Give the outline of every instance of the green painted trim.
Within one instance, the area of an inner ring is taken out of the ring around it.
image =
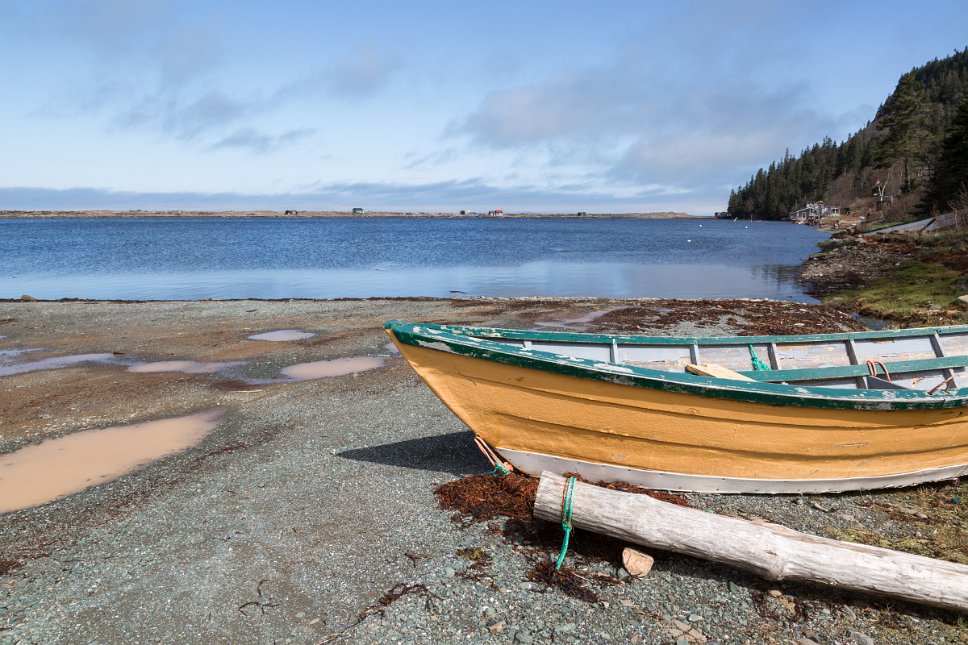
[[[669,337],[626,335],[590,334],[571,332],[516,330],[497,328],[457,326],[438,326],[456,335],[515,340],[536,340],[589,343],[609,343],[614,340],[621,344],[688,345],[695,343],[701,345],[728,345],[767,344],[771,343],[786,344],[845,341],[849,339],[858,340],[870,340],[921,337],[929,338],[936,333],[941,336],[968,333],[968,326],[956,326],[856,332],[845,332],[824,334],[757,336],[708,337]]]
[[[870,374],[866,363],[861,365],[834,366],[817,368],[807,368],[761,371],[741,371],[740,374],[758,381],[807,381],[862,376],[866,376]],[[938,358],[888,362],[883,364],[891,375],[896,374],[950,368],[955,368],[968,366],[968,356],[947,356]],[[881,363],[878,363],[878,370],[883,374],[880,368]]]
[[[968,387],[949,394],[930,396],[918,390],[846,390],[820,387],[722,379],[653,370],[641,367],[568,357],[544,351],[530,350],[467,335],[453,333],[452,328],[436,325],[390,321],[385,326],[401,343],[522,367],[582,378],[666,391],[755,403],[829,409],[862,410],[925,410],[968,407]]]

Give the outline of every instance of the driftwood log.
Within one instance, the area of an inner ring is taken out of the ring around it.
[[[962,612],[968,612],[968,566],[890,550],[809,535],[776,524],[743,520],[670,504],[645,495],[620,492],[578,482],[573,495],[572,524],[577,527],[648,547],[680,553],[729,565],[771,580],[795,580],[826,584],[843,589],[887,596]],[[561,523],[565,478],[545,471],[541,476],[534,509],[535,517]]]

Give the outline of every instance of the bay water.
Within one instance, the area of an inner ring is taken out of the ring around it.
[[[36,298],[146,299],[275,298],[518,296],[672,297],[683,298],[757,297],[813,302],[796,279],[798,267],[827,235],[808,227],[779,222],[747,222],[699,218],[662,220],[545,218],[515,219],[485,218],[355,218],[351,219],[251,218],[200,218],[62,219],[0,219],[0,298],[18,298],[25,293]]]

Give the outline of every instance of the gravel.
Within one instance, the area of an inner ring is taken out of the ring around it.
[[[215,376],[183,376],[186,384],[167,404],[170,415],[185,407],[217,403],[228,409],[226,421],[199,445],[121,478],[49,504],[0,516],[0,642],[478,643],[803,642],[859,644],[890,641],[926,643],[968,642],[968,632],[955,615],[807,586],[770,583],[716,564],[657,551],[649,577],[600,586],[594,574],[620,575],[620,551],[611,562],[568,556],[600,600],[588,603],[526,578],[535,558],[501,518],[475,524],[457,523],[437,507],[433,491],[440,483],[489,470],[473,446],[470,434],[397,356],[391,356],[385,368],[337,378],[269,386],[252,395],[215,389]],[[453,303],[446,301],[236,302],[114,304],[0,303],[4,347],[38,345],[66,351],[101,346],[110,351],[199,354],[192,341],[146,339],[177,320],[204,333],[214,327],[297,328],[320,332],[331,343],[274,348],[260,360],[272,368],[290,361],[376,353],[384,346],[378,321],[393,317],[522,326],[551,312],[560,317],[579,315],[590,306],[583,301]],[[890,532],[894,522],[877,505],[903,505],[889,493],[832,496],[689,496],[691,504],[708,510],[764,519],[815,533],[860,526]],[[39,380],[73,379],[80,398],[85,386],[74,371],[18,375],[1,380],[4,412]],[[38,404],[67,432],[82,425],[67,411],[68,402],[43,399]],[[146,381],[140,398],[116,400],[118,417],[134,406],[154,412],[149,385],[169,376]],[[478,568],[458,550],[478,548],[490,557],[490,564]],[[34,439],[8,435],[0,425],[0,446],[5,451]],[[136,326],[145,332],[143,340],[122,339]],[[363,330],[335,339],[335,328]],[[556,557],[558,544],[549,545],[547,557]],[[595,540],[595,535],[578,533],[574,539]],[[83,374],[112,368],[92,365]]]

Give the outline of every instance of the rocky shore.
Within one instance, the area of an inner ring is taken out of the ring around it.
[[[801,279],[809,285],[808,293],[841,310],[853,312],[884,321],[893,326],[924,326],[968,323],[968,289],[968,233],[955,230],[943,234],[863,236],[841,235],[821,245],[822,251],[809,258],[801,272]]]
[[[968,639],[964,617],[806,585],[769,583],[722,566],[666,553],[654,553],[656,564],[647,579],[632,579],[621,566],[621,546],[587,533],[573,536],[568,561],[586,595],[548,584],[533,571],[560,548],[560,526],[498,513],[482,519],[442,508],[436,492],[443,484],[490,471],[464,427],[389,348],[381,325],[389,318],[502,326],[624,331],[671,335],[832,331],[859,327],[853,318],[829,307],[764,301],[407,299],[399,300],[155,302],[0,302],[0,366],[75,355],[110,355],[110,360],[0,376],[0,454],[80,431],[220,409],[223,421],[197,445],[55,502],[0,515],[0,642],[500,643],[961,643]],[[947,483],[889,492],[806,496],[682,496],[696,508],[783,524],[804,531],[968,563],[968,483]],[[326,378],[284,382],[276,377],[287,366],[355,357],[380,357],[383,367]],[[216,371],[131,371],[130,366],[177,360],[234,365]],[[248,339],[251,335],[290,328],[315,335],[282,343]]]

